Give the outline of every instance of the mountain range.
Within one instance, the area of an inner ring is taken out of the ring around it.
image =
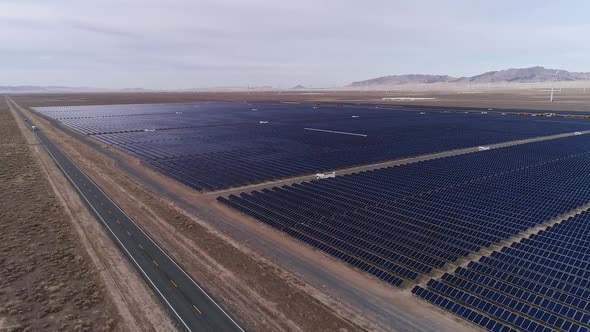
[[[540,66],[526,68],[513,68],[496,71],[491,71],[481,74],[469,77],[455,77],[448,75],[439,75],[417,74],[394,75],[384,76],[361,81],[353,82],[343,88],[358,88],[394,86],[410,84],[448,84],[456,83],[461,84],[476,83],[503,83],[501,82],[517,83],[548,82],[552,80],[557,71],[556,77],[558,81],[577,81],[590,80],[590,73],[578,72],[572,72],[565,70],[548,69]],[[69,92],[104,92],[111,91],[134,92],[164,91],[139,88],[123,89],[110,89],[87,87],[49,86],[0,86],[0,93],[27,93],[31,92],[38,93]],[[274,88],[270,86],[263,86],[259,87],[249,87],[248,90],[273,90]],[[290,90],[303,90],[307,89],[304,85],[296,85]],[[222,90],[246,90],[242,87],[234,87],[232,88],[218,88]],[[217,90],[219,89],[208,88],[210,89],[187,89],[183,91]]]
[[[535,82],[544,82],[551,81],[557,71],[557,80],[562,81],[567,81],[590,80],[590,73],[576,72],[571,72],[564,70],[549,69],[539,66],[527,68],[514,68],[496,71],[492,71],[469,77],[454,77],[447,75],[432,75],[418,74],[396,75],[385,76],[352,83],[346,87],[358,88],[364,87],[387,86],[409,84],[453,83],[485,83],[508,82],[528,83]]]

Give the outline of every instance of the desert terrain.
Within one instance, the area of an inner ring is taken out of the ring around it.
[[[424,310],[425,306],[411,297],[408,289],[394,289],[346,266],[327,256],[280,234],[216,203],[214,195],[201,194],[141,165],[138,160],[29,111],[25,111],[27,115],[42,125],[44,132],[133,217],[199,281],[250,330],[318,330],[438,330],[453,331],[473,328],[454,317],[439,310]],[[185,92],[137,93],[93,93],[15,95],[11,98],[23,107],[44,106],[182,102],[195,101],[308,101],[322,103],[348,103],[405,104],[414,105],[420,102],[386,102],[381,98],[406,96],[437,98],[422,104],[445,106],[512,108],[547,110],[590,111],[590,96],[574,88],[562,90],[553,104],[546,101],[546,92],[530,89],[511,91],[500,90],[483,93],[460,93],[456,91],[338,91],[210,93]]]
[[[21,134],[16,120],[3,102],[0,106],[0,154],[2,158],[0,165],[0,264],[0,331],[37,331],[44,330],[67,331],[114,331],[123,329],[119,314],[101,279],[97,276],[97,268],[89,257],[79,239],[69,217],[60,203],[34,156],[30,145]]]
[[[433,85],[399,86],[386,89],[349,90],[335,89],[291,90],[253,91],[183,92],[144,92],[96,93],[54,93],[50,94],[38,93],[26,98],[28,106],[98,105],[105,104],[159,103],[205,101],[290,101],[372,103],[387,105],[402,105],[452,106],[463,107],[531,109],[536,110],[590,111],[590,85],[588,81],[563,83],[555,88],[554,102],[549,102],[550,90],[550,83],[492,85],[491,89],[488,85],[456,85],[451,88]],[[382,98],[400,98],[398,97],[435,98],[435,100],[419,101],[389,101]],[[20,99],[15,94],[15,100]]]

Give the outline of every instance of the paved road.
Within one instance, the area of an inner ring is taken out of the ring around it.
[[[171,315],[183,329],[190,331],[244,331],[236,322],[148,235],[84,173],[62,152],[45,136],[41,127],[39,130],[33,132],[65,175],[76,189],[91,211],[103,225],[116,243],[160,299]],[[20,109],[7,98],[7,102],[23,119],[29,128],[34,124],[24,116]]]

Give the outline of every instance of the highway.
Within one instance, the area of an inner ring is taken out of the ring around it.
[[[174,320],[178,322],[181,328],[188,331],[244,331],[232,317],[225,311],[147,234],[114,202],[66,155],[44,135],[42,127],[38,130],[32,131],[77,191],[91,212],[102,224],[115,242],[155,293]],[[8,105],[20,115],[29,129],[34,125],[9,98],[5,98]]]

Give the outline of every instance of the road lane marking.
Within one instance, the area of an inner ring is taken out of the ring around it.
[[[155,264],[153,265],[157,265],[155,266],[159,267],[158,263],[154,260],[151,261]]]
[[[130,236],[131,236],[131,233],[128,231],[125,232]]]
[[[143,250],[144,250],[143,246],[140,244],[138,244],[139,248]]]
[[[173,306],[164,295],[162,292],[143,269],[141,266],[117,236],[115,232],[110,228],[108,224],[94,207],[78,186],[69,175],[63,168],[61,164],[57,163],[58,166],[76,189],[81,193],[84,199],[100,219],[103,224],[111,233],[127,254],[131,259],[135,265],[147,279],[161,297],[188,331],[192,331],[190,328]],[[220,308],[225,315],[242,331],[244,331],[239,325]],[[45,148],[52,158],[57,162],[57,158],[53,155],[46,145],[44,144]],[[212,302],[218,306],[216,302],[212,301]],[[181,271],[187,274],[182,269]],[[106,197],[110,200],[108,196]],[[148,239],[152,239],[148,237]],[[157,263],[153,262],[157,265]]]
[[[174,285],[174,287],[178,288],[178,285],[172,280],[169,281]]]
[[[202,313],[197,307],[197,306],[193,304],[193,306],[192,304],[193,308],[197,311],[200,316]]]

